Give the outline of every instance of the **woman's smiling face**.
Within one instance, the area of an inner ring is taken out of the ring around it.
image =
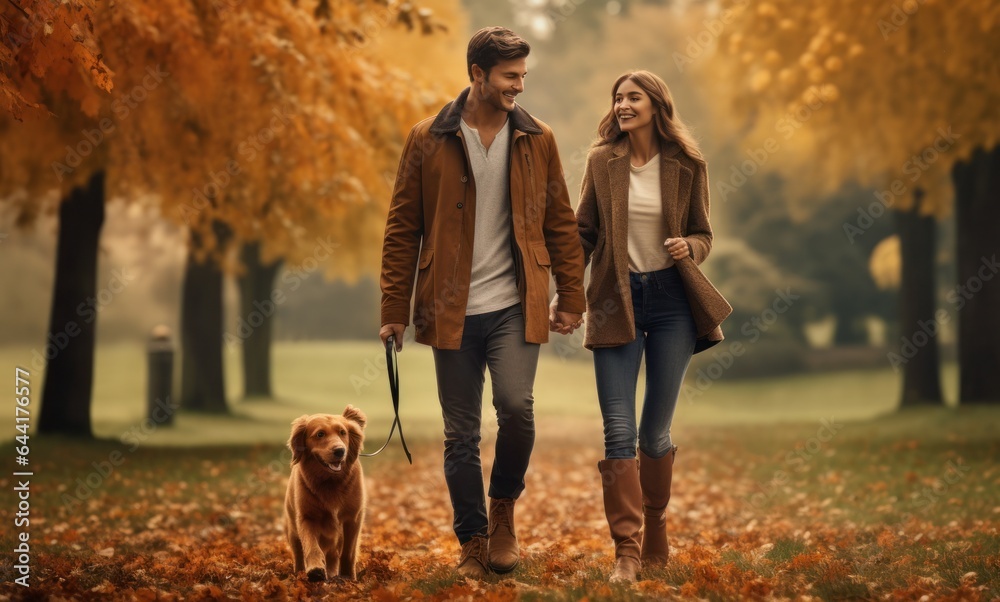
[[[614,112],[622,132],[632,132],[647,127],[651,127],[653,120],[653,104],[648,95],[634,82],[630,79],[626,79],[621,84],[615,94],[614,103]]]

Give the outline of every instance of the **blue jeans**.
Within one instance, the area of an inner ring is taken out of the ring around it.
[[[454,513],[453,527],[461,545],[476,536],[488,534],[488,519],[480,454],[482,403],[486,368],[490,371],[498,427],[495,448],[495,456],[490,479],[489,497],[517,499],[526,485],[524,480],[534,442],[533,388],[540,348],[538,344],[525,342],[525,324],[520,304],[505,309],[466,317],[461,345],[459,350],[433,349],[439,396],[444,422],[444,470]]]
[[[605,453],[607,459],[636,457],[636,444],[648,457],[661,458],[672,448],[670,429],[684,375],[694,351],[696,339],[696,328],[679,273],[674,266],[660,271],[645,273],[629,273],[636,337],[631,343],[615,347],[593,349],[598,395],[604,423]],[[640,424],[636,425],[636,396],[637,382],[644,351],[646,362],[646,387]]]

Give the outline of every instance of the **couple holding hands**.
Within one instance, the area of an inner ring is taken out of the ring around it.
[[[405,142],[387,219],[381,267],[381,339],[393,336],[400,350],[406,325],[413,324],[416,341],[432,346],[445,434],[444,469],[454,513],[454,530],[461,547],[457,573],[474,578],[513,570],[520,557],[513,517],[534,443],[533,388],[540,346],[552,331],[569,335],[588,316],[584,346],[593,351],[598,396],[604,423],[606,459],[598,463],[606,514],[616,552],[612,582],[633,582],[642,565],[665,565],[669,554],[666,519],[675,454],[670,428],[682,381],[692,355],[723,340],[720,325],[732,308],[698,268],[712,246],[706,162],[678,115],[667,87],[660,78],[644,70],[624,74],[613,83],[610,109],[598,125],[598,138],[589,152],[576,215],[572,210],[552,129],[525,111],[515,100],[523,90],[529,44],[507,28],[489,27],[475,33],[468,44],[467,65],[471,85],[433,117],[414,125]],[[499,423],[487,507],[479,449],[485,369],[489,368]],[[635,399],[640,363],[646,355],[646,390],[638,422]],[[557,284],[557,295],[549,302],[550,271]],[[584,267],[591,264],[590,280],[584,293]]]

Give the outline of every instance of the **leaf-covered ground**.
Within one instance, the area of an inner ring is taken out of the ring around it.
[[[441,468],[441,443],[416,443],[412,467],[393,446],[380,457],[364,460],[370,500],[357,581],[313,584],[294,574],[282,531],[282,506],[288,456],[280,446],[184,448],[146,448],[118,442],[85,443],[31,438],[30,589],[12,583],[19,574],[8,559],[0,570],[0,599],[156,600],[464,599],[812,599],[991,600],[1000,597],[1000,458],[999,410],[950,412],[939,409],[867,422],[700,428],[674,435],[680,445],[669,519],[674,554],[666,571],[644,571],[635,588],[609,587],[605,581],[613,558],[599,490],[600,427],[590,419],[541,424],[525,493],[517,507],[516,518],[523,547],[523,563],[512,574],[475,583],[451,575],[459,551],[451,531],[451,514]],[[0,478],[5,501],[0,509],[3,554],[10,560],[20,528],[12,528],[16,510],[13,476]],[[484,443],[484,463],[488,469],[493,451]]]

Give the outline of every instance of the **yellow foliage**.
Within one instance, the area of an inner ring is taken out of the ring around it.
[[[898,180],[908,192],[898,199],[900,209],[907,209],[916,185],[926,189],[921,212],[938,215],[948,212],[953,198],[948,178],[951,168],[978,147],[992,148],[1000,137],[1000,63],[1000,39],[994,26],[1000,22],[1000,4],[990,0],[973,0],[872,3],[867,0],[816,1],[770,0],[756,10],[734,12],[734,20],[721,32],[718,47],[706,83],[721,82],[714,97],[724,99],[719,110],[731,113],[734,109],[755,117],[744,142],[756,147],[769,138],[780,138],[787,152],[769,166],[791,176],[793,198],[815,198],[840,186],[846,179],[884,188]],[[762,85],[764,73],[775,74],[778,85]],[[782,15],[776,31],[773,14]],[[791,115],[796,127],[786,128]]]
[[[758,15],[762,17],[772,17],[778,14],[777,8],[771,3],[766,2],[759,5],[757,9]]]
[[[878,243],[872,251],[869,261],[869,271],[877,286],[881,289],[898,289],[901,281],[901,249],[899,235],[891,235]]]
[[[771,82],[771,75],[769,71],[765,69],[761,69],[755,73],[751,81],[751,88],[755,91],[759,92],[764,90]]]

